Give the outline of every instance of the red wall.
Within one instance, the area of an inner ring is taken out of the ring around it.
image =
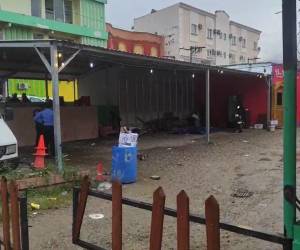
[[[211,78],[211,124],[215,127],[227,127],[228,123],[228,100],[229,96],[241,95],[243,102],[243,106],[250,111],[250,118],[249,116],[250,125],[254,125],[256,123],[262,123],[262,118],[266,119],[267,115],[267,86],[264,79],[261,79],[254,76],[251,77],[247,76],[233,76],[214,73]],[[203,76],[202,79],[198,79],[196,83],[196,98],[198,109],[203,111],[203,105],[205,108],[205,80]]]
[[[132,53],[133,53],[134,47],[136,45],[142,45],[144,48],[144,55],[149,56],[151,55],[151,48],[154,47],[157,49],[158,53],[158,57],[163,57],[163,55],[160,44],[144,41],[128,40],[116,37],[112,37],[110,34],[108,42],[109,46],[108,47],[109,49],[118,50],[118,46],[120,42],[124,43],[125,44],[127,48],[127,52]]]

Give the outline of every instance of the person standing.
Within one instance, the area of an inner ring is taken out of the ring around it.
[[[43,110],[37,109],[33,111],[34,121],[35,122],[36,136],[35,146],[37,147],[38,143],[39,143],[39,139],[42,134],[44,134],[43,131],[43,121],[41,116],[38,116],[38,114]]]
[[[41,120],[43,125],[43,130],[45,138],[45,143],[48,150],[47,151],[49,155],[53,156],[55,155],[54,140],[54,116],[52,108],[52,101],[48,101],[44,110],[40,112],[35,116],[35,120]]]

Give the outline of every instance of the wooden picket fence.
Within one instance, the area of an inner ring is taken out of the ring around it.
[[[153,194],[152,214],[149,250],[161,250],[163,239],[163,229],[165,210],[165,203],[166,197],[163,190],[160,186]],[[190,222],[189,199],[185,191],[181,191],[177,196],[177,211],[175,211],[177,216],[177,250],[190,250]],[[73,243],[89,249],[104,250],[102,248],[80,240],[80,232],[82,223],[84,216],[87,200],[89,194],[90,182],[87,176],[82,181],[78,195],[78,197],[75,201],[73,213]],[[122,208],[123,204],[130,205],[130,200],[122,198],[122,186],[119,182],[115,181],[112,186],[112,250],[122,250]],[[219,206],[217,200],[211,195],[205,202],[207,250],[220,250],[220,235]],[[133,205],[146,210],[144,203],[142,203]],[[108,197],[103,197],[108,199]]]
[[[18,187],[15,181],[11,181],[9,185],[5,177],[1,177],[1,194],[2,212],[3,232],[3,236],[0,240],[0,250],[2,245],[5,250],[25,250],[29,249],[28,234],[28,229],[27,206],[27,197],[19,197]]]

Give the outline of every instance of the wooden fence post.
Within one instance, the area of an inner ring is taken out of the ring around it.
[[[112,250],[122,250],[122,184],[118,181],[114,181],[112,187]]]
[[[20,231],[20,215],[18,197],[18,188],[15,182],[16,181],[11,181],[9,185],[10,198],[11,206],[12,226],[13,246],[13,250],[21,250]]]
[[[211,196],[206,200],[205,205],[206,226],[207,244],[207,250],[220,250],[220,227],[219,223],[220,213],[219,205],[216,199],[212,196]]]
[[[9,211],[8,192],[7,181],[5,177],[3,176],[1,180],[1,191],[2,207],[2,211],[3,229],[3,240],[4,248],[5,250],[9,250],[10,248],[10,222]]]
[[[177,196],[177,250],[189,250],[190,248],[190,233],[189,214],[189,198],[186,193],[185,191],[181,191]]]
[[[151,224],[150,245],[150,250],[161,250],[162,242],[163,230],[164,212],[165,202],[165,198],[166,198],[163,190],[160,186],[154,193],[153,198],[152,217]]]
[[[76,217],[74,232],[73,238],[75,242],[79,240],[80,235],[80,231],[83,219],[87,201],[90,184],[89,177],[87,176],[85,176],[82,181],[80,188],[80,190],[78,202],[78,207]]]

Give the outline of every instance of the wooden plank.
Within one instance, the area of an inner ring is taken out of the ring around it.
[[[113,181],[112,192],[112,250],[122,250],[122,185],[120,182],[116,181],[114,183]]]
[[[189,198],[186,193],[185,191],[181,191],[177,196],[177,249],[180,250],[189,250],[190,248],[190,234],[189,213]]]
[[[76,241],[79,239],[80,235],[80,231],[84,215],[87,201],[90,184],[89,177],[87,176],[85,176],[82,181],[81,183],[81,187],[79,195],[77,212],[76,217],[75,226],[74,231],[73,240]]]
[[[165,198],[166,198],[163,190],[160,186],[154,193],[153,198],[152,219],[151,224],[150,245],[150,250],[161,250],[162,242],[163,230],[164,212],[165,202]]]
[[[212,196],[211,196],[206,200],[205,205],[206,226],[207,244],[207,250],[220,250],[220,223],[219,225],[220,212],[219,205],[216,199]]]
[[[13,250],[19,250],[21,249],[20,232],[20,215],[18,197],[18,188],[15,181],[11,181],[9,185],[10,198],[11,204],[11,208],[12,226],[12,230],[13,246]]]
[[[7,181],[5,177],[2,177],[1,182],[1,191],[2,207],[2,211],[3,229],[3,240],[4,248],[5,250],[9,250],[10,248],[10,222],[9,211],[8,192]]]

